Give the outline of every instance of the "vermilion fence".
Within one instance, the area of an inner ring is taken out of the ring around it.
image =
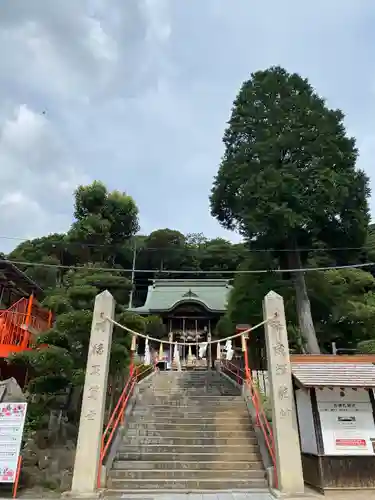
[[[111,414],[102,436],[101,449],[99,461],[97,484],[98,488],[100,488],[101,482],[101,471],[103,463],[110,449],[117,431],[124,422],[126,409],[133,394],[136,384],[148,375],[152,373],[155,369],[154,365],[146,366],[140,369],[134,365],[130,365],[134,368],[131,369],[129,377],[114,409]]]
[[[22,298],[6,310],[0,312],[0,357],[6,357],[12,352],[18,352],[28,349],[35,334],[48,330],[52,325],[52,312],[41,307],[35,301],[33,295],[28,298]]]
[[[247,385],[249,396],[256,414],[255,423],[256,427],[259,427],[263,435],[265,443],[271,459],[274,471],[274,485],[277,489],[278,481],[276,463],[276,459],[274,438],[271,425],[267,418],[266,414],[263,408],[262,400],[260,396],[258,387],[251,375],[251,371],[248,365],[247,355],[245,351],[243,369],[239,363],[232,363],[231,361],[225,360],[221,362],[221,370],[229,377],[240,385]]]

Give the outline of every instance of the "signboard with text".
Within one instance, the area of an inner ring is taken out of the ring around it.
[[[17,468],[21,447],[23,432],[25,421],[27,407],[27,403],[0,403],[0,483],[14,483],[16,478]]]
[[[349,389],[341,390],[337,388],[333,390],[325,389],[317,391],[317,400],[322,430],[324,449],[325,455],[374,455],[373,441],[375,440],[375,426],[373,412],[368,391],[361,389],[356,390]]]

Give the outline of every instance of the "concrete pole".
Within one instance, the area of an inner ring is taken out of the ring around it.
[[[269,319],[265,326],[269,381],[272,404],[272,418],[278,481],[278,489],[283,493],[291,495],[304,493],[304,487],[301,454],[292,383],[291,367],[283,297],[272,291],[265,296],[263,303],[263,312],[265,320]]]
[[[131,283],[131,288],[129,297],[129,301],[128,308],[132,308],[133,306],[134,289],[135,273],[135,268],[137,252],[136,240],[134,241],[133,256],[132,264]]]
[[[98,470],[106,399],[108,374],[111,346],[113,325],[105,317],[114,318],[115,302],[110,292],[106,290],[98,295],[95,300],[88,355],[81,413],[72,484],[72,494],[76,496],[93,494],[97,487]]]

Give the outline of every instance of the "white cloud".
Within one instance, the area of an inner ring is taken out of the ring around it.
[[[204,232],[210,236],[226,234],[209,215],[208,195],[223,149],[221,139],[233,100],[241,83],[253,71],[276,63],[307,76],[331,105],[345,110],[349,128],[357,138],[361,153],[360,164],[373,178],[374,121],[375,101],[374,88],[375,66],[373,59],[375,7],[373,0],[290,1],[286,4],[273,0],[258,2],[215,0],[180,2],[169,0],[64,0],[44,1],[3,0],[0,25],[0,235],[31,236],[64,229],[70,224],[72,211],[72,191],[78,183],[99,179],[134,196],[140,208],[142,228],[147,231],[168,225],[186,232]]]
[[[0,219],[0,235],[23,236],[39,236],[47,232],[52,232],[67,228],[71,218],[70,213],[66,210],[67,204],[71,202],[71,193],[79,183],[88,179],[75,168],[66,151],[64,143],[46,116],[33,111],[25,105],[21,105],[15,110],[13,115],[0,124],[0,163],[2,167],[0,171],[0,203],[2,215]]]
[[[147,41],[153,43],[165,43],[170,37],[172,29],[170,18],[170,0],[141,0],[141,7],[145,15],[147,21],[146,38]]]

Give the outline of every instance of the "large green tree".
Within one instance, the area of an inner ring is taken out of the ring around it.
[[[36,281],[43,289],[47,290],[56,286],[61,278],[61,273],[58,267],[52,267],[63,263],[67,265],[75,264],[75,261],[70,258],[67,247],[66,234],[55,233],[48,236],[25,241],[21,243],[8,255],[8,259],[14,261],[35,263],[39,265],[32,265],[20,266],[25,273],[32,279]]]
[[[43,303],[45,307],[52,309],[56,316],[54,324],[50,330],[39,335],[36,342],[37,347],[42,344],[49,347],[38,348],[13,355],[8,361],[28,369],[28,391],[36,396],[35,400],[37,412],[46,411],[54,408],[59,404],[62,396],[67,396],[66,410],[73,423],[78,419],[76,399],[72,397],[73,393],[80,394],[84,380],[95,296],[104,290],[109,290],[116,299],[116,319],[127,326],[143,328],[143,319],[125,312],[121,304],[126,303],[130,288],[130,281],[121,275],[109,271],[95,270],[91,264],[89,269],[70,270],[57,287],[49,292]],[[110,362],[109,383],[114,389],[122,387],[127,371],[129,357],[130,335],[122,329],[115,327],[113,333]],[[39,424],[44,426],[45,420],[41,417]],[[105,265],[100,263],[101,268]]]
[[[253,73],[248,81],[244,82],[235,100],[228,126],[224,135],[225,152],[218,172],[214,180],[210,199],[212,215],[226,228],[239,231],[250,243],[280,250],[289,250],[278,255],[280,262],[291,270],[291,276],[295,289],[299,327],[307,342],[309,352],[319,352],[304,275],[300,270],[308,257],[308,252],[300,253],[299,248],[310,248],[314,241],[321,241],[330,246],[361,246],[365,241],[369,217],[367,199],[369,194],[368,181],[364,173],[356,168],[357,152],[354,139],[347,136],[343,122],[344,116],[340,110],[330,109],[306,79],[296,74],[291,74],[279,67],[272,67],[266,70]]]
[[[98,262],[103,261],[114,265],[117,252],[123,252],[125,243],[136,234],[139,228],[137,206],[132,198],[126,194],[118,191],[109,192],[104,184],[95,180],[92,184],[85,186],[79,186],[75,192],[74,216],[75,220],[67,236],[68,242],[72,245],[76,244],[75,250],[78,257],[82,262],[93,261]]]

